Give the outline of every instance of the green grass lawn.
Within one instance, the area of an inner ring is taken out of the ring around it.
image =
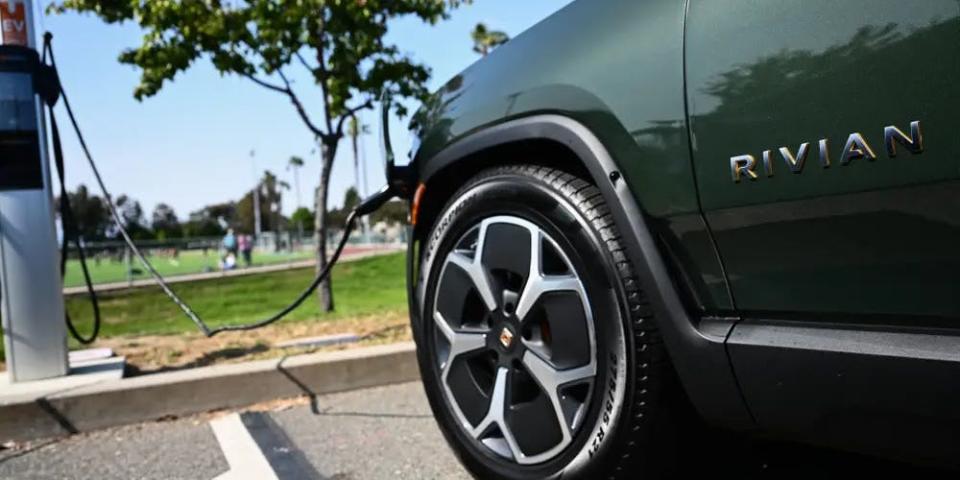
[[[216,250],[209,250],[206,256],[201,250],[182,251],[177,258],[173,259],[168,257],[150,256],[148,258],[161,275],[167,276],[198,273],[208,270],[218,270],[219,254]],[[127,280],[127,269],[124,261],[118,261],[103,259],[98,262],[92,259],[88,259],[88,266],[94,283],[122,282]],[[312,258],[313,253],[309,249],[298,252],[282,252],[278,253],[270,252],[255,252],[253,257],[254,265],[267,265]],[[78,260],[68,260],[64,281],[64,285],[68,287],[84,285],[84,281],[80,264]],[[135,257],[132,262],[132,266],[136,271],[132,279],[146,279],[150,276]]]
[[[251,322],[272,314],[292,301],[313,278],[314,269],[308,268],[234,277],[220,278],[171,285],[173,289],[211,326]],[[328,314],[321,313],[315,296],[306,300],[300,307],[289,314],[282,322],[295,322],[311,319],[327,321],[345,317],[406,309],[406,299],[404,269],[404,254],[398,253],[362,259],[337,265],[333,271],[333,285],[336,311]],[[103,293],[99,295],[103,323],[100,336],[104,338],[123,335],[174,334],[197,331],[192,322],[156,287],[145,287],[121,292]],[[67,308],[82,334],[88,333],[92,320],[92,314],[87,297],[80,295],[67,298]],[[79,345],[70,339],[71,349]]]

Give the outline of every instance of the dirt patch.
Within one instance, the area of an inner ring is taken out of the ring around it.
[[[209,339],[197,333],[180,335],[117,337],[100,340],[93,346],[112,348],[117,355],[125,356],[128,366],[127,376],[227,363],[232,363],[326,350],[336,350],[411,340],[409,320],[405,310],[329,321],[303,321],[295,323],[274,325],[247,332],[226,332]],[[360,342],[317,348],[278,348],[273,345],[283,341],[303,337],[309,337],[338,333],[354,333],[362,337]]]

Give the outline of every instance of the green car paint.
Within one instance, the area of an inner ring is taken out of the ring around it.
[[[544,113],[558,113],[570,117],[587,126],[600,139],[618,163],[635,196],[647,215],[656,221],[659,232],[692,285],[700,308],[705,311],[729,310],[733,309],[717,255],[699,209],[687,134],[683,82],[683,23],[685,4],[673,0],[593,0],[575,2],[509,42],[449,81],[415,117],[420,145],[416,158],[421,165],[453,142],[474,131],[516,118]]]
[[[750,0],[697,1],[690,3],[686,38],[688,95],[696,174],[702,207],[724,263],[737,308],[749,315],[818,314],[920,316],[950,317],[960,314],[960,168],[960,136],[956,119],[960,90],[960,6],[956,0],[899,1],[895,0],[816,0],[765,2]],[[884,128],[891,125],[908,134],[913,120],[922,126],[924,152],[914,155],[902,149],[891,159],[884,142]],[[756,181],[732,182],[729,158],[748,153],[760,160],[763,150],[772,150],[773,177],[760,168]],[[840,162],[844,145],[852,133],[859,133],[877,158]],[[812,147],[801,173],[793,174],[777,150],[783,146],[796,153],[804,141]],[[833,161],[826,169],[819,161],[819,140],[825,138]]]
[[[955,108],[960,95],[960,4],[955,0],[896,1],[892,0],[786,0],[772,3],[758,0],[578,0],[453,78],[415,117],[420,144],[415,161],[421,166],[457,139],[509,120],[542,113],[557,113],[575,119],[591,130],[615,159],[632,192],[689,287],[702,314],[741,312],[752,316],[842,315],[947,317],[960,315],[960,252],[960,194],[960,134],[956,134]],[[925,149],[919,156],[905,151],[890,159],[883,144],[884,127],[894,126],[909,134],[912,121],[921,121]],[[773,151],[774,175],[737,183],[731,180],[730,158],[747,153],[761,160],[764,149]],[[856,131],[876,152],[877,160],[857,159],[844,166],[838,161],[847,138]],[[778,155],[782,146],[795,154],[805,141],[811,145],[802,173],[793,173]],[[836,160],[828,169],[819,166],[818,140],[825,139]]]

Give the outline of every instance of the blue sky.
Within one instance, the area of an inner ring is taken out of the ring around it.
[[[140,201],[148,215],[159,201],[171,204],[181,218],[206,204],[239,199],[254,182],[254,162],[259,173],[268,168],[293,185],[293,174],[284,168],[290,155],[305,157],[306,164],[300,173],[301,204],[310,205],[319,176],[319,159],[311,154],[312,138],[285,97],[236,77],[222,77],[203,59],[164,88],[158,95],[137,103],[131,93],[138,80],[138,71],[115,61],[121,50],[138,44],[141,33],[136,25],[107,25],[92,17],[70,14],[40,19],[40,28],[52,31],[60,76],[108,187],[115,197],[123,192]],[[432,90],[479,58],[472,50],[469,32],[478,21],[514,36],[567,4],[571,0],[475,0],[474,4],[454,12],[450,20],[432,27],[413,19],[398,19],[391,24],[387,40],[434,70],[430,85]],[[362,118],[372,129],[360,148],[367,163],[368,186],[372,191],[383,184],[377,121],[374,111],[367,111]],[[330,200],[335,206],[341,203],[345,189],[354,184],[353,159],[348,140],[341,143],[334,169]],[[83,182],[92,188],[95,184],[72,132],[63,132],[69,189]],[[315,86],[298,74],[298,86],[307,106],[319,115],[321,103]],[[283,210],[287,215],[297,206],[293,188],[285,196]],[[406,135],[394,134],[396,151],[407,152],[409,143]]]

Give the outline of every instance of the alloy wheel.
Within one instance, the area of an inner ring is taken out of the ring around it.
[[[436,290],[432,312],[435,359],[446,403],[467,435],[496,457],[524,465],[537,464],[554,458],[570,445],[588,409],[597,370],[594,319],[584,286],[567,254],[549,234],[532,222],[515,216],[496,216],[481,220],[460,238],[444,260]]]

